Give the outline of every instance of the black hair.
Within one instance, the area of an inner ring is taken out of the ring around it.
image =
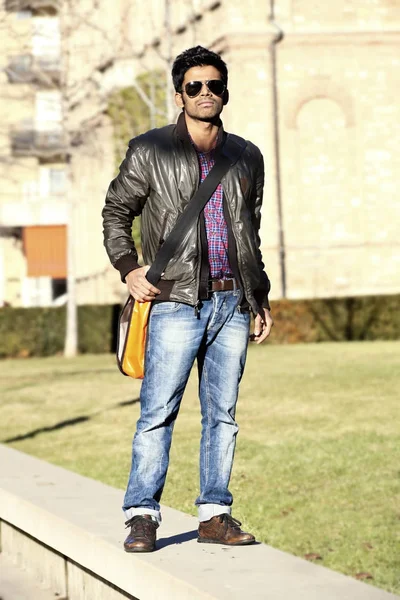
[[[226,63],[222,59],[220,55],[203,47],[198,45],[198,46],[187,49],[176,57],[172,67],[172,78],[174,87],[177,92],[181,92],[183,82],[185,74],[190,68],[200,66],[213,66],[220,72],[221,78],[226,87],[228,83],[228,71]]]

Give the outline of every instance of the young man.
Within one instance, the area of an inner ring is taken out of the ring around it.
[[[199,518],[199,542],[243,545],[255,542],[254,536],[241,530],[240,523],[231,517],[232,495],[228,489],[238,428],[235,417],[238,388],[244,369],[249,334],[250,312],[255,314],[254,336],[259,344],[269,335],[273,323],[268,302],[269,283],[261,257],[259,231],[264,175],[262,155],[257,147],[248,142],[240,157],[223,178],[202,212],[198,223],[188,230],[156,288],[147,281],[146,273],[177,219],[211,168],[226,139],[219,115],[228,101],[228,75],[226,65],[220,56],[198,45],[176,57],[172,70],[176,104],[182,111],[176,124],[150,131],[132,140],[118,176],[111,182],[103,211],[105,245],[112,264],[118,269],[132,296],[139,302],[153,301],[148,327],[144,378],[140,395],[141,413],[133,443],[132,464],[123,508],[131,531],[124,544],[127,552],[148,552],[155,549],[156,534],[161,518],[159,505],[167,472],[173,426],[193,363],[197,358],[202,426],[200,454],[200,494],[196,501]],[[141,214],[141,234],[143,258],[146,266],[140,267],[131,234],[132,219]]]

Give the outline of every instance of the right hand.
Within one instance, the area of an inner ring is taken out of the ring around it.
[[[159,289],[155,287],[147,280],[145,276],[150,267],[149,264],[129,272],[125,279],[128,287],[129,292],[135,300],[141,303],[154,300],[157,295],[161,293]]]

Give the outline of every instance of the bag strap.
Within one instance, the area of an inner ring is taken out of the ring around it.
[[[157,285],[168,263],[174,255],[186,232],[192,224],[196,223],[200,214],[218,186],[222,178],[237,161],[248,144],[243,139],[236,135],[228,134],[225,142],[220,152],[216,158],[214,165],[206,177],[200,185],[196,192],[179,217],[169,235],[158,252],[153,263],[145,276],[152,285]]]

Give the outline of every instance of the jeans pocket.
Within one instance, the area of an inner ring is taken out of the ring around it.
[[[151,309],[151,315],[165,314],[174,313],[178,311],[182,307],[182,303],[178,302],[168,301],[163,302],[158,302],[154,304]]]

